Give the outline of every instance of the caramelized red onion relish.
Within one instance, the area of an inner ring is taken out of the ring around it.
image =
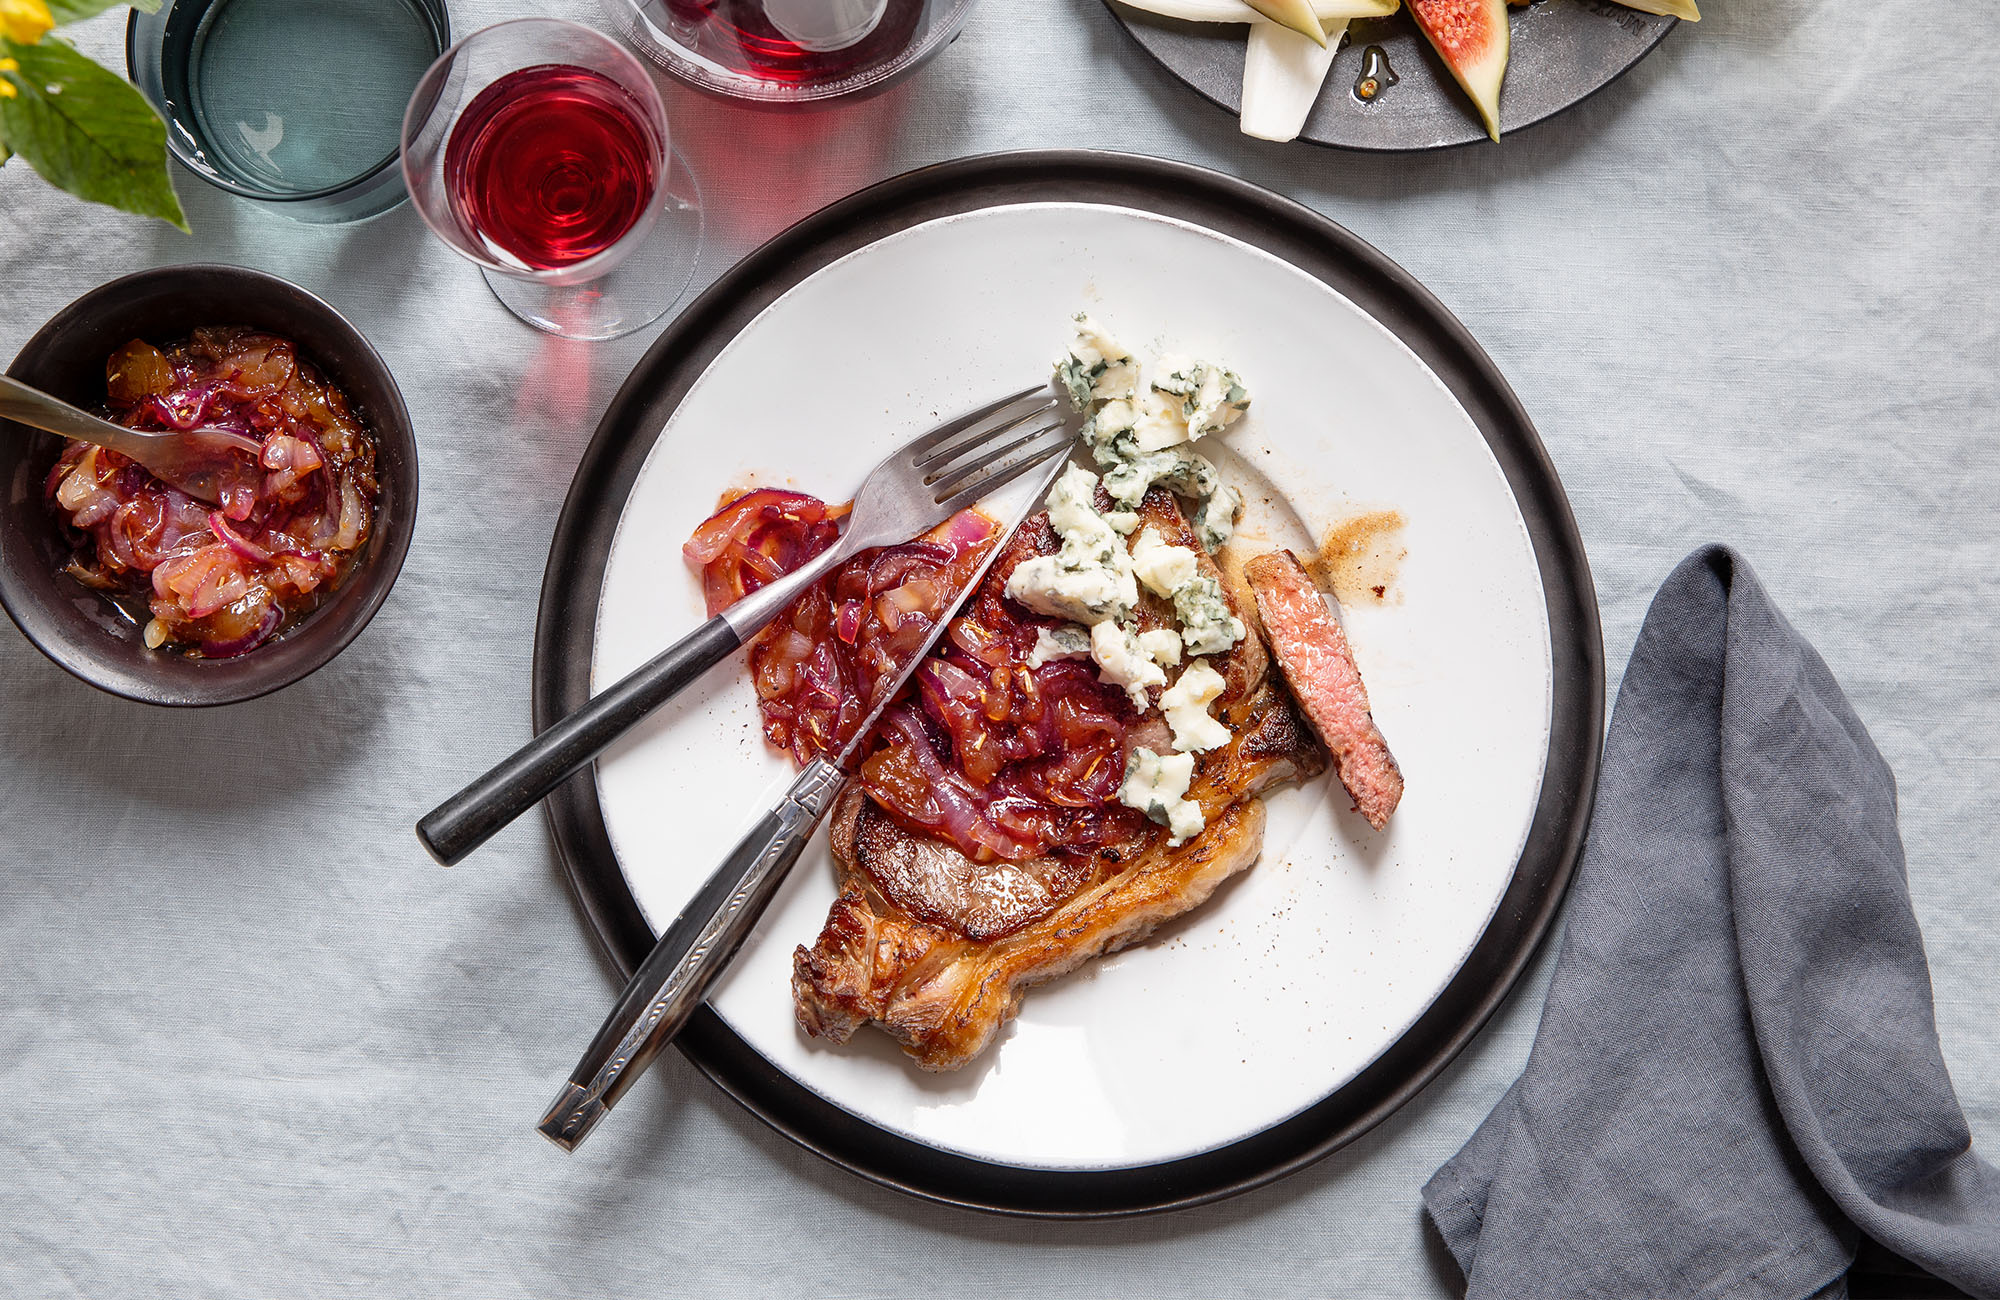
[[[1027,667],[1038,629],[1055,623],[1008,602],[1002,594],[1008,571],[1029,552],[1018,535],[886,716],[857,778],[870,797],[905,824],[946,840],[975,861],[1018,860],[1045,852],[1084,853],[1143,828],[1143,818],[1117,802],[1126,733],[1136,719],[1125,693],[1101,684],[1087,661],[1058,660]],[[917,647],[992,541],[995,527],[983,516],[966,511],[918,541],[863,553],[840,567],[805,594],[751,643],[750,663],[768,741],[801,763],[848,740],[880,688]],[[701,575],[711,614],[825,549],[837,536],[838,511],[802,493],[761,488],[729,501],[694,533],[683,554]]]
[[[108,418],[129,427],[152,430],[222,427],[261,441],[263,482],[211,508],[166,485],[119,453],[71,442],[46,479],[49,498],[78,537],[67,572],[86,585],[146,608],[145,643],[153,649],[171,643],[201,657],[222,658],[247,652],[276,635],[336,587],[369,535],[377,490],[373,441],[336,390],[282,338],[237,326],[197,329],[187,341],[162,349],[134,339],[107,360]]]

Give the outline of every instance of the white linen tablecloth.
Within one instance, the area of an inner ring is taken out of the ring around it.
[[[517,324],[407,208],[356,228],[292,226],[179,175],[194,237],[57,195],[16,162],[0,174],[0,359],[84,288],[146,265],[212,259],[278,272],[327,297],[373,339],[400,378],[422,442],[422,512],[401,584],[368,631],[326,670],[275,697],[225,709],[174,713],[122,702],[67,677],[6,626],[0,652],[0,1295],[32,1296],[1046,1295],[1448,1295],[1456,1274],[1420,1228],[1419,1185],[1469,1134],[1521,1068],[1542,1000],[1546,962],[1438,1082],[1369,1136],[1295,1178],[1219,1205],[1134,1221],[1050,1225],[942,1209],[875,1188],[789,1145],[670,1055],[583,1152],[567,1158],[530,1131],[612,992],[534,817],[450,873],[432,866],[410,833],[422,811],[527,736],[530,640],[545,550],[572,468],[612,392],[657,331],[604,345],[566,345]],[[1426,282],[1489,349],[1530,410],[1569,489],[1595,569],[1614,687],[1648,599],[1678,557],[1707,538],[1736,544],[1835,671],[1899,775],[1913,893],[1928,942],[1944,1048],[1977,1137],[2000,1147],[2000,894],[1990,846],[2000,831],[2000,514],[2000,134],[1993,96],[2000,13],[1988,6],[1725,0],[1580,109],[1496,147],[1382,158],[1255,142],[1148,61],[1095,0],[987,0],[954,48],[888,96],[799,120],[675,96],[676,129],[705,186],[709,235],[700,280],[820,204],[909,167],[971,153],[1035,146],[1101,146],[1203,162],[1302,199],[1372,241]],[[455,0],[457,32],[533,10],[504,0]],[[109,63],[123,58],[118,19],[80,28],[80,44]]]

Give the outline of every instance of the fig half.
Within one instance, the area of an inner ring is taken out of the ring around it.
[[[1408,9],[1436,51],[1473,102],[1491,139],[1499,140],[1499,101],[1509,53],[1509,27],[1505,0],[1408,0]]]

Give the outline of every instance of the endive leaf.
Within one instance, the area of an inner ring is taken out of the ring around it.
[[[1325,30],[1309,0],[1245,0],[1251,7],[1273,22],[1300,34],[1322,48],[1327,45]]]
[[[1642,12],[1676,17],[1691,22],[1698,22],[1700,18],[1696,0],[1617,0],[1626,7]]]
[[[1277,141],[1291,141],[1299,135],[1335,58],[1347,22],[1343,20],[1328,27],[1324,46],[1314,44],[1309,38],[1270,22],[1256,22],[1250,26],[1245,63],[1240,128],[1248,136]]]
[[[1186,21],[1248,24],[1263,17],[1244,0],[1121,0],[1129,7],[1162,16]],[[1354,19],[1389,16],[1399,10],[1402,0],[1306,0],[1322,25]]]

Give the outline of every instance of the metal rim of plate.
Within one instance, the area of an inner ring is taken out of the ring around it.
[[[1469,102],[1406,11],[1388,18],[1354,21],[1299,138],[1314,144],[1365,152],[1418,152],[1489,141]],[[1610,0],[1537,0],[1526,8],[1510,8],[1510,59],[1501,105],[1502,136],[1547,120],[1595,94],[1638,64],[1681,20],[1632,10]],[[1243,25],[1184,22],[1134,9],[1116,0],[1103,0],[1123,29],[1174,77],[1229,114],[1240,114],[1245,41]],[[1352,94],[1367,47],[1381,45],[1400,80],[1369,104]]]
[[[623,508],[650,448],[693,383],[733,337],[786,290],[833,261],[890,234],[937,218],[1021,202],[1082,202],[1141,209],[1206,226],[1282,258],[1352,299],[1411,347],[1448,387],[1486,438],[1518,502],[1532,542],[1547,601],[1553,664],[1551,731],[1540,801],[1511,883],[1464,966],[1414,1025],[1363,1073],[1293,1118],[1218,1149],[1173,1161],[1108,1170],[1056,1171],[1001,1165],[951,1153],[888,1132],[820,1097],[759,1055],[708,1006],[699,1011],[676,1044],[713,1082],[777,1132],[848,1171],[914,1196],[973,1209],[1050,1218],[1110,1217],[1190,1206],[1250,1190],[1304,1167],[1365,1133],[1420,1091],[1477,1034],[1521,975],[1553,920],[1582,846],[1595,789],[1604,722],[1604,658],[1594,585],[1568,500],[1528,415],[1491,360],[1444,306],[1396,263],[1336,223],[1271,191],[1189,164],[1110,152],[1051,150],[977,156],[910,171],[828,206],[773,238],[729,270],[667,327],[614,396],[581,460],[555,530],[536,623],[531,700],[536,731],[586,701],[603,570]],[[595,937],[622,974],[629,974],[654,940],[620,872],[600,810],[594,770],[586,768],[545,802],[566,879]]]

